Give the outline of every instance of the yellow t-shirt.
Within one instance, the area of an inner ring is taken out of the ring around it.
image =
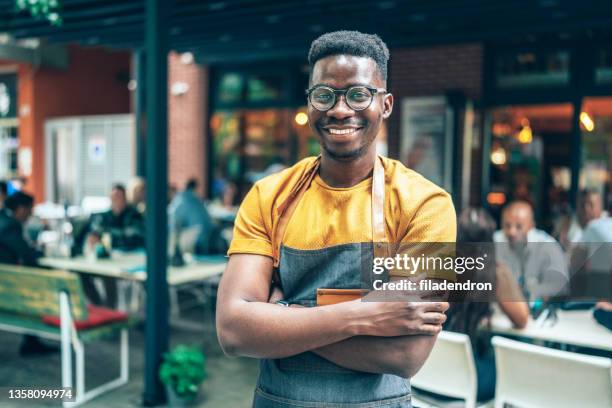
[[[298,203],[285,231],[283,245],[294,249],[309,250],[321,249],[344,244],[372,242],[371,203],[371,177],[349,188],[334,188],[329,186],[317,175]],[[393,243],[424,242],[456,242],[456,215],[450,195],[439,187],[394,159],[382,158],[385,171],[385,222],[387,239]],[[273,257],[271,235],[278,218],[277,208],[316,158],[310,157],[281,172],[269,176],[257,182],[249,192],[242,203],[236,219],[233,236],[228,255],[239,253],[256,254]]]

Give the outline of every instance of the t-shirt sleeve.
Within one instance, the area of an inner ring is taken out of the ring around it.
[[[400,237],[399,253],[403,256],[437,258],[443,264],[455,256],[456,228],[456,213],[451,198],[447,193],[440,191],[433,194],[422,202],[415,212],[405,236]],[[454,271],[441,268],[436,261],[430,264],[435,266],[426,269],[427,276],[431,278],[438,278],[456,281]],[[402,272],[396,272],[391,275],[403,276]]]
[[[272,257],[272,249],[271,238],[263,216],[262,205],[259,189],[257,184],[248,192],[240,207],[235,222],[233,233],[233,238],[228,251],[228,255],[240,253],[264,255]]]

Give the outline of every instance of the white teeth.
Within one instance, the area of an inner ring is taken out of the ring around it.
[[[335,134],[342,135],[350,134],[356,131],[357,129],[352,128],[348,129],[339,129],[329,128],[328,130],[331,134]]]

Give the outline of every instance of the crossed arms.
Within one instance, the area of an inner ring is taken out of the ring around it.
[[[364,372],[393,374],[404,377],[411,377],[418,371],[425,361],[446,318],[444,313],[448,307],[447,302],[366,302],[356,301],[311,308],[289,308],[269,303],[273,265],[272,259],[264,256],[245,254],[233,254],[230,259],[219,288],[217,307],[217,331],[220,343],[226,354],[263,358],[283,358],[304,352],[311,351],[342,367]]]

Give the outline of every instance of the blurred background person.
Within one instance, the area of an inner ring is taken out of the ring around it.
[[[33,201],[33,197],[23,192],[16,192],[9,196],[4,202],[4,207],[0,212],[0,263],[16,264],[20,265],[33,266],[37,265],[37,259],[41,254],[34,246],[25,239],[24,230],[24,226],[32,214]]]
[[[110,249],[114,249],[131,250],[144,247],[144,220],[142,216],[134,206],[128,204],[125,187],[121,184],[115,184],[112,188],[110,195],[111,205],[111,209],[106,212],[98,214],[93,214],[90,219],[90,228],[88,236],[88,244],[93,245],[99,242],[104,234],[110,234]]]
[[[475,359],[477,374],[477,397],[478,401],[493,399],[495,391],[495,363],[493,350],[490,344],[490,332],[486,323],[493,312],[491,301],[496,301],[517,329],[525,327],[528,321],[529,309],[521,290],[508,267],[500,261],[496,261],[493,249],[493,235],[497,224],[485,210],[476,208],[466,208],[459,214],[457,239],[458,255],[476,257],[487,254],[485,268],[481,271],[468,271],[458,276],[459,281],[494,282],[495,299],[485,299],[483,293],[453,292],[450,299],[451,304],[447,314],[448,318],[444,326],[445,330],[467,334],[470,338]]]
[[[530,301],[547,300],[552,297],[564,294],[568,287],[569,277],[567,261],[560,245],[553,237],[541,230],[535,228],[533,209],[527,201],[513,201],[502,210],[502,228],[494,233],[493,239],[496,244],[496,252],[498,259],[506,264],[521,287],[526,298]]]
[[[187,182],[184,190],[176,194],[169,207],[169,230],[174,240],[180,240],[181,234],[190,231],[198,230],[195,246],[195,253],[200,254],[207,254],[211,252],[211,238],[213,233],[214,227],[212,219],[203,202],[196,193],[198,183],[195,178],[191,178]]]
[[[146,195],[145,180],[140,177],[135,177],[130,180],[127,189],[127,199],[129,204],[138,210],[139,213],[144,216],[145,211],[146,207]]]
[[[128,205],[125,187],[121,184],[115,184],[110,192],[111,209],[106,212],[91,215],[86,241],[86,252],[96,251],[98,244],[102,244],[107,252],[113,249],[126,250],[132,250],[144,247],[145,241],[145,234],[144,219],[135,207]],[[81,275],[85,292],[93,303],[99,305],[105,305],[111,308],[115,308],[117,303],[117,283],[115,279],[106,277],[102,279],[104,283],[107,301],[103,302],[93,283],[93,277]]]
[[[23,227],[30,217],[32,213],[33,201],[33,197],[25,193],[19,191],[12,194],[4,200],[4,208],[0,210],[0,263],[29,266],[36,266],[38,258],[41,254],[34,246],[25,239]],[[59,351],[58,347],[45,345],[38,337],[29,335],[24,335],[20,347],[19,352],[21,356],[38,355]],[[0,185],[0,193],[3,188]]]
[[[587,190],[581,191],[578,201],[577,209],[575,214],[563,218],[556,229],[556,233],[562,246],[567,250],[571,250],[571,246],[581,240],[584,231],[591,221],[598,219],[607,214],[603,209],[603,202],[601,194],[596,190]]]

